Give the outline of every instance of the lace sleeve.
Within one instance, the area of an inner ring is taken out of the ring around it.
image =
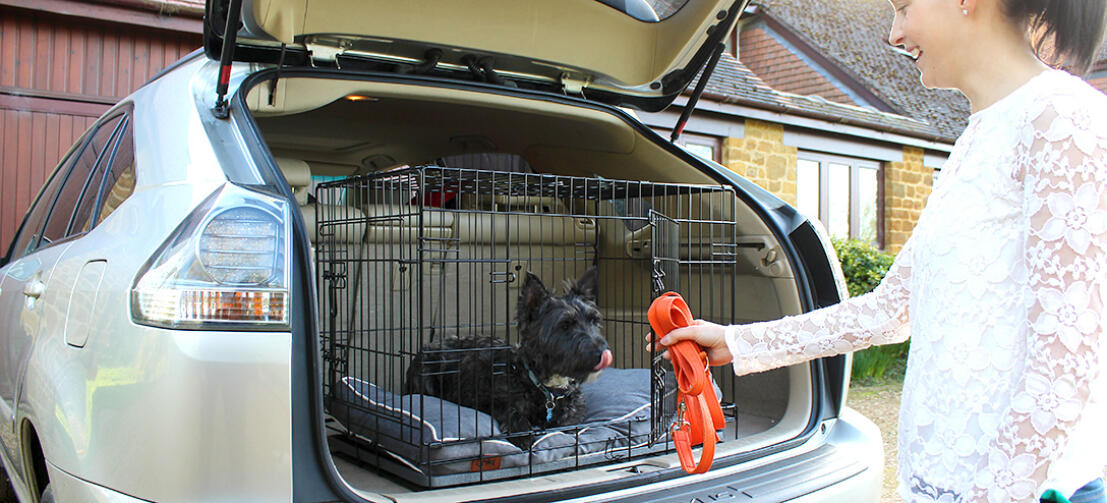
[[[768,370],[821,357],[837,355],[866,348],[870,346],[905,341],[908,337],[908,306],[911,270],[912,240],[908,240],[880,284],[873,291],[806,314],[782,318],[774,321],[732,326],[728,328],[726,336],[728,348],[734,356],[734,370],[739,375]]]
[[[1099,371],[1098,354],[1103,336],[1103,294],[1101,289],[1107,277],[1107,153],[1093,128],[1084,126],[1089,111],[1073,107],[1067,111],[1060,104],[1049,106],[1033,122],[1033,135],[1026,134],[1014,175],[1021,178],[1025,191],[1024,216],[1029,227],[1026,237],[1027,290],[1024,297],[1028,306],[1027,329],[1027,359],[1013,389],[1011,404],[1001,420],[998,433],[977,471],[972,500],[998,502],[1036,500],[1046,488],[1049,464],[1062,451],[1090,396],[1090,389]]]

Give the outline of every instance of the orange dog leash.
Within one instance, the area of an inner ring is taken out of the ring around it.
[[[682,468],[689,474],[705,473],[711,466],[717,441],[716,431],[725,427],[725,421],[709,372],[707,355],[697,343],[685,340],[668,347],[673,364],[679,389],[678,400],[678,416],[672,427],[672,436]],[[685,301],[678,293],[668,292],[655,299],[649,308],[648,318],[655,335],[659,340],[674,329],[692,325],[693,317]],[[702,444],[703,448],[699,462],[694,461],[691,447]],[[706,428],[708,419],[713,427]]]

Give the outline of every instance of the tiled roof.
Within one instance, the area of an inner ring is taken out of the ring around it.
[[[730,54],[723,54],[704,91],[704,99],[736,104],[800,116],[870,128],[938,141],[945,141],[939,131],[930,124],[910,117],[878,111],[873,109],[831,102],[819,96],[804,96],[774,90]],[[688,89],[696,85],[694,81]]]
[[[829,101],[846,104],[859,105],[853,99],[817,71],[807,62],[801,59],[778,41],[761,25],[743,30],[740,34],[741,62],[755,74],[775,89],[793,94],[821,96]]]
[[[902,114],[931,125],[941,140],[952,143],[965,127],[970,110],[968,100],[957,91],[925,89],[920,83],[918,71],[909,59],[891,50],[886,41],[893,14],[887,0],[753,0],[760,10],[786,27],[792,29],[797,36],[817,49],[845,72],[873,91],[876,96]]]

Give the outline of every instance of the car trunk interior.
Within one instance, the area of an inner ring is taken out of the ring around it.
[[[422,244],[433,238],[502,258],[517,271],[534,270],[550,287],[579,275],[586,265],[550,266],[571,260],[583,240],[591,244],[589,263],[599,263],[600,292],[596,300],[605,321],[606,338],[617,368],[651,368],[644,338],[648,328],[640,301],[625,302],[631,290],[648,304],[652,284],[608,268],[600,257],[636,257],[652,246],[648,235],[619,219],[627,209],[598,198],[496,196],[477,190],[458,195],[447,205],[424,194],[412,213],[382,213],[418,202],[406,191],[397,196],[378,191],[354,192],[351,187],[380,187],[384,172],[413,173],[429,188],[427,166],[450,166],[464,160],[460,173],[480,180],[482,173],[495,171],[589,180],[647,182],[685,190],[649,199],[658,214],[679,215],[689,221],[711,217],[723,222],[734,246],[724,267],[685,267],[673,288],[685,296],[695,316],[738,324],[773,319],[802,311],[792,271],[769,227],[730,190],[703,195],[696,187],[719,184],[607,109],[500,92],[418,84],[284,76],[275,86],[268,80],[252,88],[246,98],[257,127],[297,197],[313,247],[317,267],[331,267],[332,259],[374,254],[409,254],[405,264],[428,255],[408,237],[417,231]],[[421,485],[380,463],[380,450],[363,445],[353,450],[332,442],[334,464],[349,486],[372,501],[454,501],[510,495],[601,482],[680,466],[671,449],[653,450],[596,463],[563,465],[538,477],[532,466],[503,479],[481,471],[475,478],[452,474]],[[496,315],[508,322],[489,325],[488,333],[511,341],[517,291],[506,285],[496,307],[483,305],[490,291],[482,275],[460,268],[446,279],[422,280],[449,274],[428,265],[413,273],[387,265],[369,266],[354,287],[337,292],[319,280],[320,337],[352,330],[360,311],[396,314],[410,306],[456,295],[454,307],[434,310],[434,325],[459,331],[477,316]],[[812,378],[807,364],[735,378],[727,365],[713,371],[730,419],[716,454],[718,459],[796,438],[809,423],[813,401]],[[332,387],[356,368],[373,368],[358,378],[374,382],[380,392],[399,394],[411,353],[396,350],[377,333],[374,344],[358,364],[353,356],[336,366],[334,355],[324,355],[325,381]],[[676,231],[683,245],[672,249],[681,264],[695,264],[715,236],[692,226]],[[526,246],[540,249],[516,261],[496,231],[501,213],[521,219],[511,236],[536,235]],[[329,436],[335,438],[352,433],[344,417],[328,409]],[[368,290],[359,298],[355,290],[373,287],[390,300],[375,300]],[[430,338],[415,327],[398,327],[407,337]],[[432,314],[402,315],[420,325]],[[530,217],[546,226],[523,232]],[[539,216],[528,216],[519,206],[538,207]],[[357,340],[347,336],[342,344],[351,345]],[[690,212],[679,205],[701,207]]]

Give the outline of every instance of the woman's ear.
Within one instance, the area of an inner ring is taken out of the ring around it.
[[[958,0],[959,4],[959,8],[963,16],[969,16],[973,14],[976,10],[978,6],[978,0]]]

